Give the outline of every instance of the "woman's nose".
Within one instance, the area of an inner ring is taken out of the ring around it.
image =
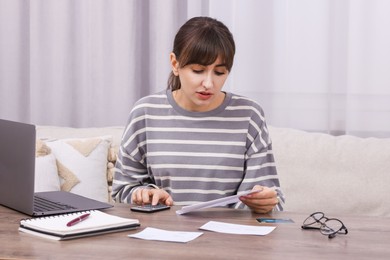
[[[211,73],[208,73],[203,81],[203,84],[202,84],[205,89],[209,89],[213,87],[213,81]]]

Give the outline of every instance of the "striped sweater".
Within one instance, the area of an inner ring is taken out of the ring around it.
[[[191,112],[183,109],[177,105],[173,98],[171,90],[166,90],[153,95],[148,96],[139,100],[132,109],[122,139],[114,174],[112,197],[118,202],[131,203],[131,191],[140,186],[156,186],[165,190],[170,194],[176,205],[186,205],[224,197],[252,189],[255,184],[275,188],[280,199],[276,209],[281,211],[284,198],[280,188],[273,155],[271,142],[266,125],[263,111],[257,103],[247,98],[230,93],[226,93],[225,101],[216,109],[206,112]],[[246,207],[239,201],[230,207],[241,208]]]

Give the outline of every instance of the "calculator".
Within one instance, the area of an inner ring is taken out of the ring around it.
[[[164,210],[170,209],[170,206],[168,206],[164,204],[158,204],[153,206],[150,204],[146,204],[142,206],[141,205],[133,206],[130,208],[131,210],[132,211],[148,213],[151,213]]]

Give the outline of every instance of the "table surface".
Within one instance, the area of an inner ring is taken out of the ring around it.
[[[390,259],[390,218],[365,217],[353,216],[327,216],[340,218],[348,228],[348,235],[338,235],[333,239],[329,239],[317,230],[301,230],[301,224],[308,214],[301,214],[289,212],[275,212],[270,215],[255,214],[245,210],[238,210],[222,208],[215,208],[198,211],[183,215],[176,215],[175,211],[180,208],[174,207],[169,210],[158,212],[152,214],[131,212],[127,204],[117,204],[104,212],[118,216],[139,219],[141,226],[138,230],[120,232],[65,241],[56,241],[38,237],[18,231],[19,220],[29,217],[0,205],[0,259],[149,259],[274,259]],[[128,238],[127,235],[139,232],[146,227],[151,227],[174,231],[200,231],[199,227],[211,220],[237,224],[252,225],[256,226],[263,225],[277,226],[271,234],[264,236],[226,234],[208,231],[201,231],[205,233],[194,240],[187,243],[176,243]],[[279,218],[291,218],[295,223],[265,224],[257,223],[256,218],[265,216]]]

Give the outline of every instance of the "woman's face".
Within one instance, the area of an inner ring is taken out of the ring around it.
[[[181,88],[173,93],[176,102],[183,108],[189,111],[200,112],[204,112],[212,110],[218,107],[223,102],[225,95],[221,90],[228,76],[229,72],[221,60],[219,56],[214,63],[210,65],[190,64],[181,68],[176,58],[175,54],[171,53],[171,62],[173,73],[180,78]]]

